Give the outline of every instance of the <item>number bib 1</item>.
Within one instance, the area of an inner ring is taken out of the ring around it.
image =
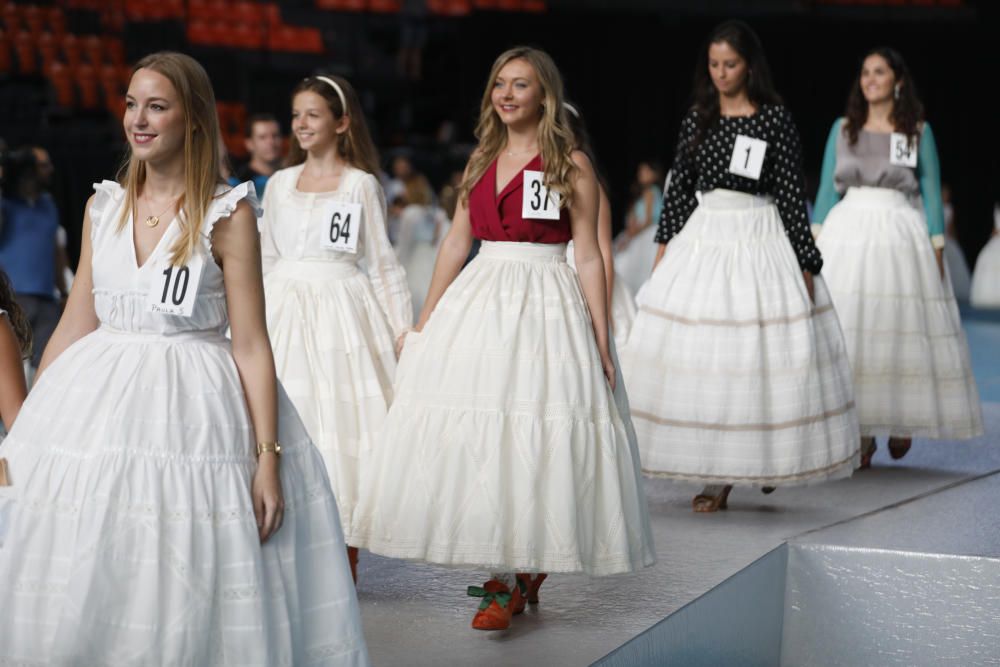
[[[147,297],[147,305],[149,312],[167,315],[191,316],[196,301],[204,266],[204,257],[200,254],[196,254],[191,257],[186,265],[178,267],[171,264],[168,259],[159,261],[152,267],[150,288]]]
[[[558,220],[560,216],[561,197],[558,193],[550,191],[544,184],[544,173],[539,171],[525,170],[523,176],[522,219],[543,219]]]
[[[349,253],[356,253],[362,212],[361,204],[355,203],[335,201],[328,204],[325,208],[323,214],[323,229],[321,239],[321,246],[325,249]]]
[[[759,180],[767,147],[767,142],[744,135],[737,135],[729,167],[729,171],[734,174],[755,180]]]
[[[905,134],[893,132],[890,136],[890,163],[893,165],[914,168],[917,166],[917,143],[916,138],[912,142]]]

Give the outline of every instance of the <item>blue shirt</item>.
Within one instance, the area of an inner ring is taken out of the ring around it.
[[[2,207],[2,229],[0,233],[0,266],[8,275],[16,293],[51,298],[55,296],[55,255],[59,222],[58,210],[51,196],[44,192],[33,205],[16,197],[4,197],[0,203]]]

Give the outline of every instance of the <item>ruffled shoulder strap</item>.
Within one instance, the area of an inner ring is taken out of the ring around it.
[[[262,215],[262,211],[256,193],[255,187],[252,181],[246,181],[227,190],[223,189],[215,197],[209,207],[202,228],[202,235],[209,242],[215,225],[221,219],[229,217],[236,209],[240,201],[246,200],[251,207],[258,220]]]
[[[110,180],[105,180],[94,184],[95,195],[89,210],[92,230],[92,234],[99,228],[107,223],[107,219],[116,211],[125,197],[125,190],[118,182]]]

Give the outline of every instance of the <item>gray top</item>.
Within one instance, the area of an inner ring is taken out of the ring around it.
[[[845,132],[838,132],[836,147],[836,167],[834,175],[834,181],[837,192],[843,195],[849,187],[871,187],[886,188],[899,191],[911,197],[919,194],[920,188],[915,168],[890,164],[890,133],[874,132],[863,129],[859,131],[857,145],[850,146]]]

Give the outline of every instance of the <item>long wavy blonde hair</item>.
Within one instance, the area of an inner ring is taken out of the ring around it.
[[[379,172],[379,160],[378,153],[367,126],[358,95],[352,85],[345,78],[332,74],[322,75],[336,82],[344,94],[347,105],[345,110],[338,94],[330,84],[315,76],[306,78],[297,85],[292,93],[292,101],[300,92],[309,91],[317,94],[325,100],[333,116],[335,123],[339,123],[345,114],[350,118],[350,124],[347,130],[337,136],[336,150],[338,155],[351,166],[377,176]],[[306,152],[300,145],[296,136],[292,133],[289,154],[285,162],[286,168],[303,163],[306,159]]]
[[[540,83],[543,95],[542,110],[537,132],[539,149],[543,161],[544,185],[562,196],[562,206],[567,207],[572,203],[574,193],[573,184],[578,170],[571,157],[577,142],[567,121],[564,106],[564,88],[562,78],[552,58],[544,51],[532,47],[520,46],[504,52],[494,61],[481,103],[479,119],[475,132],[479,143],[469,162],[467,174],[458,191],[463,204],[467,204],[470,192],[505,146],[507,139],[506,128],[493,107],[492,91],[500,70],[512,60],[523,59],[531,65]]]
[[[220,131],[213,88],[205,70],[196,60],[184,54],[165,51],[148,55],[137,62],[132,71],[133,76],[140,68],[155,71],[168,79],[178,95],[185,123],[184,154],[184,192],[179,203],[178,223],[182,230],[171,249],[171,263],[178,266],[187,263],[200,242],[201,229],[207,210],[216,194],[217,186],[224,183],[220,169]],[[119,179],[126,193],[125,205],[117,223],[117,232],[123,230],[127,224],[129,215],[135,211],[139,193],[146,180],[146,164],[129,152],[119,174]]]

